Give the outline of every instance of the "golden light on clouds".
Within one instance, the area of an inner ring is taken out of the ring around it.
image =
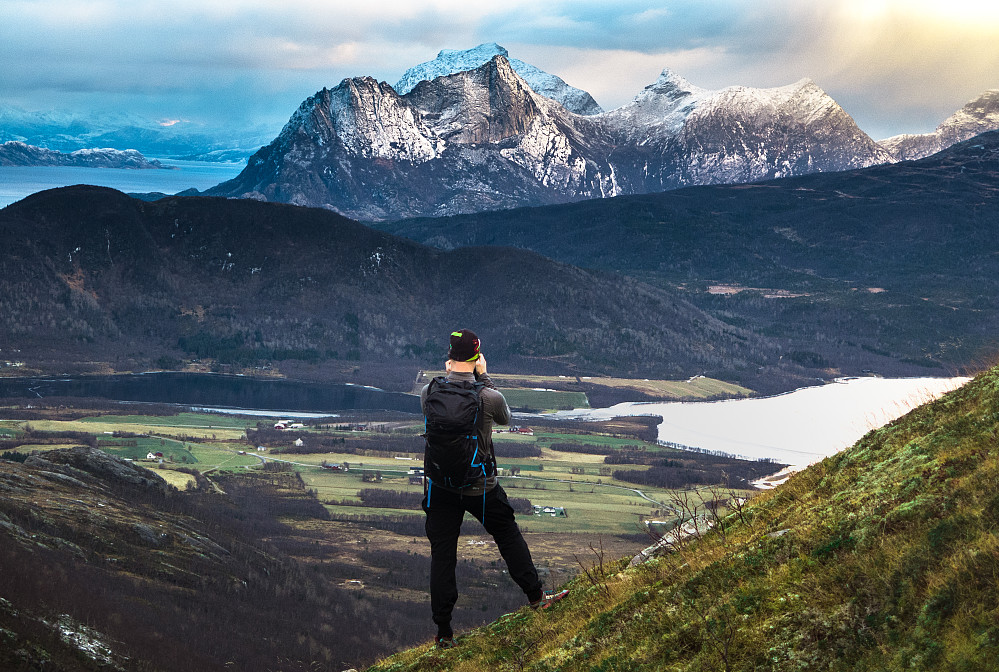
[[[999,3],[994,0],[848,0],[841,5],[843,17],[861,22],[896,21],[931,21],[937,24],[959,24],[963,27],[979,27],[986,30],[999,27]]]

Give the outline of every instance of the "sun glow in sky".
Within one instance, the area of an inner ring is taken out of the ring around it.
[[[999,22],[999,3],[992,0],[849,0],[843,3],[845,11],[861,19],[883,19],[893,16],[907,16],[918,17],[946,23],[965,24],[972,27]]]
[[[0,0],[0,105],[43,111],[111,111],[225,127],[260,123],[278,130],[304,98],[349,76],[370,75],[393,84],[409,66],[434,58],[440,49],[467,49],[484,42],[497,42],[518,57],[589,91],[606,110],[626,104],[667,66],[700,87],[715,89],[733,85],[779,87],[808,76],[827,92],[875,139],[903,132],[928,132],[968,101],[999,85],[999,3],[994,0],[559,0],[507,0],[501,3],[467,0],[367,0],[288,0],[278,3],[267,0]]]

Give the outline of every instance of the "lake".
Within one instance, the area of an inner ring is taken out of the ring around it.
[[[658,429],[659,440],[756,459],[770,458],[799,468],[809,465],[850,446],[870,430],[881,427],[918,406],[961,386],[970,378],[912,378],[906,379],[850,378],[773,397],[709,402],[623,403],[609,408],[558,412],[560,417],[597,420],[629,415],[658,415],[664,418]]]
[[[658,429],[659,440],[755,459],[769,458],[799,469],[850,446],[868,431],[882,426],[922,404],[964,384],[969,378],[849,378],[772,397],[704,402],[629,402],[602,409],[584,409],[557,412],[555,416],[569,419],[598,420],[631,415],[655,415],[664,417]],[[418,396],[356,385],[311,383],[231,375],[164,372],[132,375],[37,378],[0,378],[0,397],[36,398],[58,396],[102,398],[123,401],[168,403],[204,407],[322,414],[348,410],[396,410],[421,415]],[[530,414],[516,414],[517,422],[529,423]]]
[[[0,398],[91,397],[120,401],[165,403],[206,407],[225,407],[239,409],[320,413],[350,410],[389,410],[420,414],[419,396],[388,392],[376,388],[347,384],[325,384],[218,374],[160,372],[131,375],[101,376],[83,376],[52,378],[0,378]]]
[[[0,207],[4,207],[29,195],[47,189],[82,184],[110,187],[128,193],[160,192],[166,194],[174,194],[192,187],[202,191],[234,177],[245,167],[245,163],[216,163],[167,159],[157,159],[164,165],[175,169],[128,169],[65,167],[22,167],[0,166]]]

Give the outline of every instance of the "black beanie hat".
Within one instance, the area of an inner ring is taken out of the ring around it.
[[[480,341],[473,331],[466,329],[462,329],[457,331],[452,332],[450,336],[450,345],[448,355],[451,360],[463,362],[469,362],[476,361],[479,356]]]

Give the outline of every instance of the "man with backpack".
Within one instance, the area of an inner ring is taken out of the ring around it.
[[[495,455],[491,436],[493,424],[508,424],[511,418],[509,406],[486,373],[486,361],[480,350],[480,341],[472,330],[464,329],[451,333],[445,377],[434,378],[421,392],[421,404],[426,417],[425,490],[423,509],[426,514],[425,530],[431,545],[431,609],[438,632],[435,643],[439,649],[455,646],[450,617],[458,596],[455,574],[458,538],[465,511],[472,513],[493,537],[513,579],[524,592],[532,608],[546,608],[568,592],[553,594],[544,592],[528,547],[515,521],[514,512],[502,487],[497,483]]]

